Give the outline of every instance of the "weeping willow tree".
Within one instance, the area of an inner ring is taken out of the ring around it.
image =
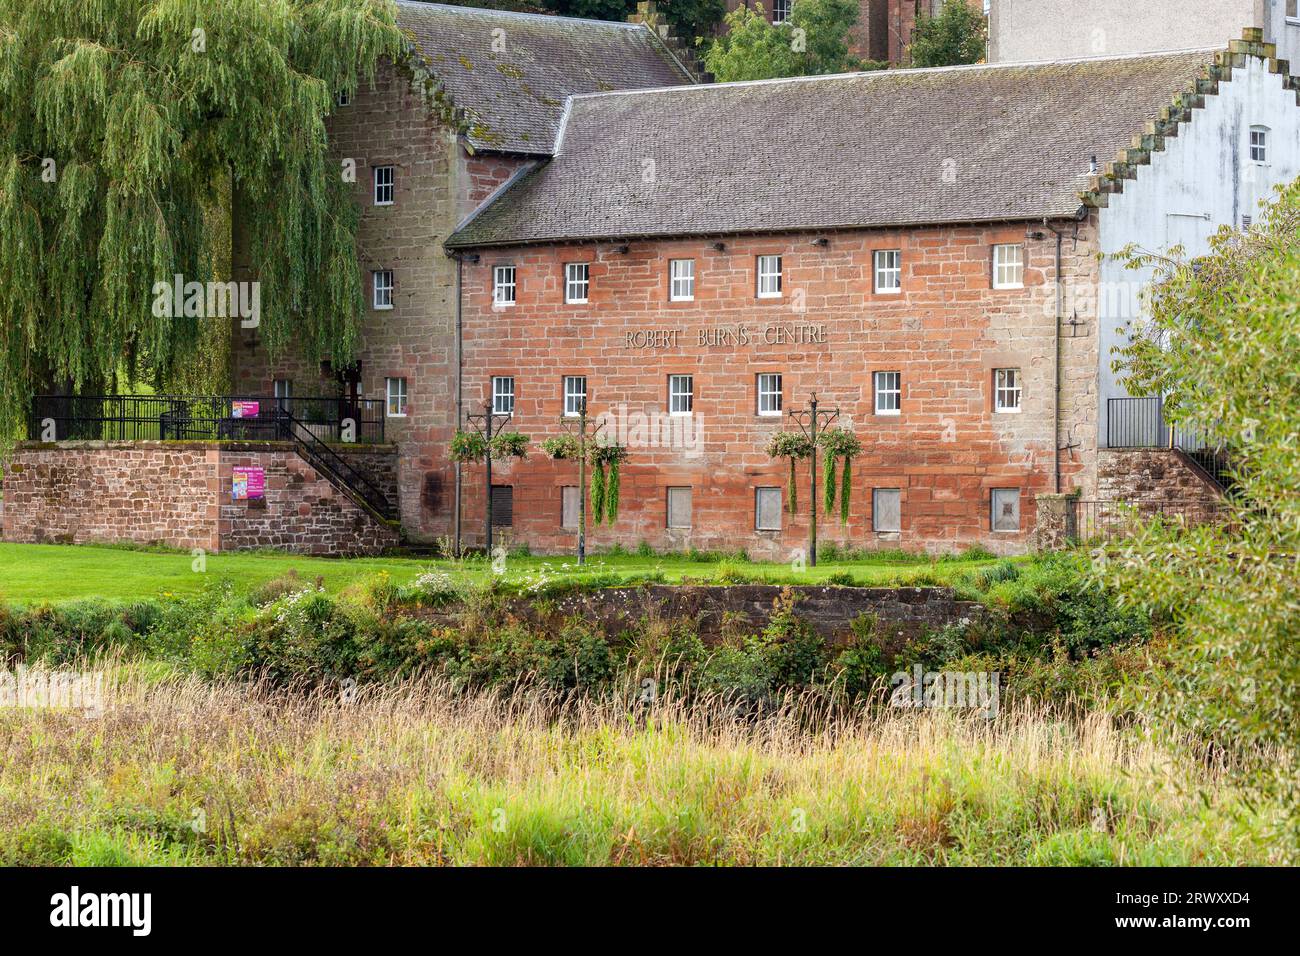
[[[260,283],[260,334],[273,356],[291,344],[309,357],[347,364],[355,350],[364,297],[355,246],[357,209],[339,163],[327,153],[325,122],[337,92],[371,82],[384,56],[408,69],[407,43],[386,0],[0,0],[0,434],[12,434],[33,393],[54,386],[84,392],[109,386],[124,369],[134,377],[146,363],[153,378],[163,382],[202,347],[211,319],[156,316],[153,287],[178,275],[200,282],[212,281],[230,237],[209,228],[223,205],[237,205],[251,278]]]

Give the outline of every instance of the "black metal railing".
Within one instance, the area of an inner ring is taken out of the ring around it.
[[[1131,536],[1138,527],[1157,520],[1186,527],[1193,527],[1227,520],[1230,511],[1223,503],[1204,500],[1087,500],[1077,499],[1070,502],[1067,514],[1067,537],[1080,543],[1112,541]]]
[[[1165,418],[1163,397],[1143,397],[1139,398],[1110,398],[1107,407],[1107,448],[1116,449],[1165,448],[1182,453],[1201,471],[1224,491],[1232,488],[1232,461],[1225,444],[1214,435],[1212,429],[1170,424]]]
[[[280,418],[289,414],[320,441],[376,444],[385,442],[385,410],[383,401],[334,397],[201,396],[124,395],[116,396],[39,396],[34,399],[27,432],[30,440],[159,440],[198,441],[239,440],[281,440]]]
[[[396,517],[396,510],[386,495],[370,478],[347,461],[317,435],[310,424],[301,421],[288,412],[281,411],[277,420],[280,439],[293,442],[299,455],[341,490],[349,491],[382,518],[393,521]]]

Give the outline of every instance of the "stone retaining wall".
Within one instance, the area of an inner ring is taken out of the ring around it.
[[[571,594],[539,605],[533,599],[517,598],[510,601],[510,612],[538,624],[555,623],[576,615],[599,624],[603,631],[612,635],[628,630],[645,619],[692,620],[704,641],[718,641],[731,622],[741,623],[750,631],[768,624],[776,601],[787,589],[795,598],[794,613],[826,640],[835,644],[851,637],[853,621],[865,614],[875,616],[883,634],[900,644],[953,624],[959,624],[985,616],[989,611],[979,603],[959,600],[949,588],[879,588],[763,585],[697,586],[646,585],[637,587],[609,588]]]
[[[187,443],[183,442],[64,442],[20,444],[5,469],[3,484],[3,540],[26,543],[132,543],[217,552],[269,547],[304,554],[333,556],[375,554],[399,544],[399,530],[362,508],[297,455],[290,444],[270,442]],[[395,452],[390,448],[347,450],[348,457],[391,493],[395,486]],[[234,467],[261,467],[265,472],[265,498],[233,501],[231,491]]]

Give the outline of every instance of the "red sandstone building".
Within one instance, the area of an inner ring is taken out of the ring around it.
[[[1218,491],[1187,449],[1169,447],[1156,398],[1129,397],[1109,366],[1135,298],[1112,294],[1142,284],[1112,258],[1122,247],[1183,245],[1196,253],[1219,224],[1243,225],[1274,185],[1300,175],[1300,85],[1256,35],[1218,50],[699,86],[688,60],[651,28],[402,2],[401,15],[439,89],[433,103],[396,72],[342,97],[329,127],[334,150],[356,166],[362,264],[370,296],[356,366],[333,370],[306,356],[270,355],[254,331],[236,330],[235,389],[273,408],[340,391],[383,410],[384,443],[334,448],[352,462],[343,468],[299,449],[193,451],[207,466],[189,498],[145,508],[129,539],[210,541],[216,549],[264,544],[325,553],[368,551],[396,540],[396,524],[379,533],[367,523],[395,515],[406,540],[481,542],[485,507],[483,467],[451,463],[448,446],[457,427],[488,403],[534,442],[528,459],[496,467],[493,496],[500,535],[540,552],[572,550],[576,538],[577,466],[548,460],[538,449],[582,403],[629,452],[617,522],[589,529],[590,547],[743,548],[757,556],[788,557],[805,542],[809,473],[800,466],[800,514],[779,507],[788,467],[764,449],[814,395],[861,439],[848,521],[822,516],[823,542],[942,551],[978,544],[1006,554],[1029,548],[1040,514],[1059,515],[1063,499],[1214,498]],[[90,540],[104,527],[75,493],[55,510],[36,507],[69,473],[95,474],[94,449],[62,442],[25,448],[6,477],[6,539]],[[233,468],[264,467],[268,490],[261,512],[224,494]],[[174,449],[134,448],[133,474],[160,473]],[[204,512],[202,533],[184,535],[189,500]],[[357,494],[357,471],[378,495]]]

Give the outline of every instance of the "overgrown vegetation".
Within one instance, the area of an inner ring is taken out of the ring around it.
[[[829,865],[844,864],[1223,865],[1274,861],[1252,835],[1277,807],[1243,807],[1215,764],[1181,778],[1147,737],[1121,730],[1101,714],[1076,723],[1041,708],[1015,708],[994,722],[939,711],[819,721],[817,705],[793,696],[758,721],[713,698],[687,705],[667,693],[641,706],[638,684],[605,701],[565,702],[537,689],[468,695],[440,680],[395,683],[342,695],[336,687],[292,693],[219,681],[180,679],[155,666],[115,669],[104,714],[93,720],[46,711],[0,710],[1,864],[490,865]]]
[[[987,27],[986,17],[966,0],[946,0],[938,15],[932,16],[923,11],[919,11],[908,49],[910,65],[916,67],[939,67],[971,64],[983,61],[986,53]]]
[[[650,678],[688,699],[717,694],[763,712],[790,691],[846,704],[881,696],[890,674],[916,666],[953,671],[1002,671],[1033,676],[1033,684],[1005,686],[1008,693],[1047,688],[1055,700],[1109,701],[1120,674],[1139,665],[1152,629],[1141,613],[1116,607],[1106,593],[1088,584],[1081,559],[1059,555],[1024,565],[1007,561],[957,575],[958,593],[989,606],[989,614],[915,642],[905,641],[889,623],[865,617],[853,622],[849,640],[831,647],[797,615],[797,593],[784,591],[763,628],[739,621],[724,622],[721,642],[706,645],[695,621],[666,618],[653,607],[630,605],[624,624],[608,629],[578,612],[560,613],[558,600],[590,588],[658,582],[663,576],[571,578],[545,570],[475,584],[465,577],[434,569],[400,585],[383,571],[333,596],[315,582],[291,573],[242,595],[227,584],[214,584],[196,598],[112,604],[95,600],[0,613],[0,657],[58,665],[108,652],[156,660],[212,678],[262,676],[278,682],[357,680],[383,682],[432,671],[467,691],[535,683],[551,691],[601,697],[623,682]],[[722,563],[709,580],[718,583],[743,583],[742,565]]]

